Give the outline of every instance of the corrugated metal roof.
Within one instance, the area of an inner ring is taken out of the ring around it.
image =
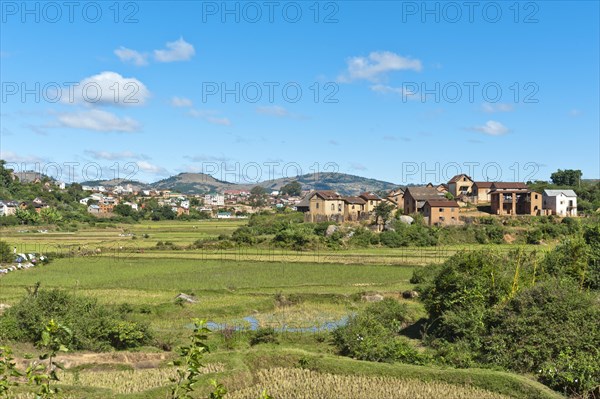
[[[575,190],[568,189],[564,190],[558,189],[547,189],[543,191],[543,194],[547,196],[558,196],[562,194],[563,195],[569,197],[577,197],[577,194],[573,191]]]

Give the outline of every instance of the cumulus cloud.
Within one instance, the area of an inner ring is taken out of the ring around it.
[[[405,70],[422,71],[422,64],[420,60],[401,56],[392,52],[386,51],[380,51],[378,52],[372,52],[366,57],[358,56],[347,59],[347,69],[343,74],[338,77],[338,81],[348,83],[357,80],[367,80],[373,82],[380,81],[389,72],[394,71]]]
[[[487,135],[494,136],[498,136],[503,135],[509,132],[509,129],[501,123],[496,121],[491,120],[487,121],[485,125],[472,127],[471,130],[473,130]]]
[[[137,161],[136,163],[140,170],[144,172],[154,174],[167,176],[169,173],[166,169],[157,165],[151,163],[147,161]]]
[[[176,97],[176,96],[171,99],[171,105],[175,107],[192,107],[193,103],[190,99],[182,97]]]
[[[59,114],[57,119],[60,127],[79,129],[91,130],[99,132],[134,132],[140,130],[140,124],[132,118],[126,117],[118,117],[117,115],[101,110],[93,109],[83,111]]]
[[[137,66],[143,66],[148,65],[148,54],[139,52],[135,50],[129,49],[122,46],[114,51],[115,55],[124,63],[129,63],[133,64]]]
[[[159,50],[154,50],[154,59],[158,62],[168,63],[169,62],[186,61],[190,59],[195,55],[195,50],[193,45],[187,42],[182,38],[181,38],[173,42],[169,42],[165,44],[167,49]]]
[[[96,105],[133,106],[139,106],[144,105],[150,96],[150,92],[144,84],[134,77],[126,78],[116,72],[106,71],[99,74],[91,76],[82,80],[77,84],[65,90],[62,97],[63,101],[76,104],[84,104],[92,106]]]

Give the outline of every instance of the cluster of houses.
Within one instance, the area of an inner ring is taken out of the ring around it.
[[[41,198],[36,198],[32,201],[23,201],[19,202],[15,201],[8,201],[0,200],[0,216],[6,216],[15,215],[18,209],[26,210],[31,209],[35,210],[35,212],[40,213],[44,209],[50,207]]]
[[[544,215],[577,216],[577,194],[572,190],[545,190],[541,193],[530,190],[525,183],[515,182],[481,182],[475,181],[465,174],[456,175],[446,183],[435,186],[431,183],[425,186],[411,186],[392,190],[384,198],[368,191],[357,196],[343,196],[334,191],[323,190],[311,192],[296,205],[298,211],[304,212],[306,221],[313,222],[326,221],[347,222],[373,219],[374,208],[383,201],[393,205],[397,211],[401,211],[406,215],[421,214],[429,225],[448,225],[461,223],[459,215],[468,209],[468,204],[487,205],[491,215]]]

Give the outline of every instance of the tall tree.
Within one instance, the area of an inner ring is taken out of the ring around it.
[[[568,186],[579,186],[582,175],[581,170],[575,170],[569,169],[563,170],[559,169],[558,171],[551,174],[551,179],[553,183],[557,185]]]

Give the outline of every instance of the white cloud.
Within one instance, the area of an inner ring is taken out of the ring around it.
[[[501,123],[496,121],[491,120],[486,122],[486,124],[482,126],[476,126],[470,129],[476,131],[492,136],[498,136],[503,135],[509,132],[509,129]]]
[[[290,117],[291,115],[285,108],[277,105],[272,105],[274,106],[260,106],[256,108],[256,112],[260,114],[279,117]]]
[[[111,113],[101,110],[93,109],[77,112],[60,114],[58,117],[59,126],[70,128],[90,130],[101,132],[133,132],[140,129],[140,124],[136,121],[128,117],[121,118]]]
[[[91,105],[140,106],[145,104],[150,96],[150,92],[142,82],[135,78],[125,78],[121,75],[115,72],[106,71],[99,74],[91,76],[82,80],[76,85],[66,89],[62,97],[64,102]]]
[[[88,155],[95,159],[102,160],[112,160],[135,159],[142,159],[146,157],[143,155],[137,154],[130,151],[115,152],[88,150],[83,151]]]
[[[192,107],[193,103],[190,99],[182,97],[173,97],[171,100],[171,105],[175,107]]]
[[[114,50],[114,52],[121,61],[125,63],[131,63],[137,66],[143,66],[148,65],[147,57],[148,59],[148,54],[139,52],[135,50],[129,49],[122,46],[118,49]]]
[[[347,71],[338,77],[338,81],[346,83],[356,80],[362,79],[374,82],[381,80],[386,74],[391,71],[405,70],[422,71],[422,64],[420,60],[401,56],[392,52],[387,51],[371,52],[367,57],[352,57],[347,60]]]
[[[483,112],[489,113],[506,112],[511,112],[515,109],[514,108],[512,104],[504,103],[489,103],[487,102],[482,104],[482,108]]]
[[[167,62],[186,61],[190,59],[195,53],[194,46],[184,41],[183,37],[173,42],[166,43],[167,50],[154,50],[154,59],[159,62]]]
[[[48,161],[36,156],[23,155],[22,153],[17,153],[10,151],[0,150],[0,159],[4,160],[8,163],[43,163]],[[7,168],[12,168],[13,165],[6,165]],[[21,168],[13,168],[18,171]]]
[[[138,161],[136,163],[141,171],[148,173],[162,175],[169,175],[169,172],[165,169],[164,168],[146,161]]]

